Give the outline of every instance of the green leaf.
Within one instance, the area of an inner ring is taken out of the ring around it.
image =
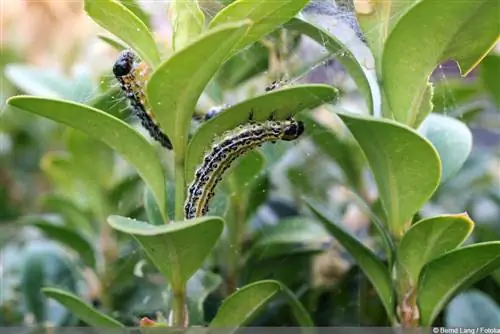
[[[167,225],[157,226],[127,218],[118,216],[110,216],[107,221],[114,229],[134,236],[148,255],[158,269],[175,289],[185,284],[188,280],[200,267],[218,240],[222,232],[224,225],[223,220],[217,217],[205,217],[183,222],[173,222]]]
[[[436,114],[430,114],[420,127],[418,131],[428,139],[435,147],[439,154],[442,165],[441,183],[448,180],[458,172],[467,159],[472,149],[472,134],[468,127],[460,121],[444,115]]]
[[[404,235],[399,244],[397,253],[399,266],[408,276],[413,284],[417,284],[420,273],[425,264],[439,256],[458,247],[465,241],[472,231],[474,224],[467,214],[460,214],[458,215],[445,215],[424,219],[414,224]]]
[[[390,232],[397,236],[402,236],[406,225],[411,221],[412,217],[427,201],[433,194],[439,183],[441,172],[441,166],[437,152],[430,143],[411,128],[395,122],[387,120],[363,117],[349,114],[338,114],[354,136],[364,153],[369,163],[377,184],[381,200],[387,214],[387,222]]]
[[[253,119],[258,121],[267,120],[274,111],[275,119],[284,119],[297,113],[305,109],[311,109],[334,100],[337,96],[337,90],[331,87],[323,85],[299,85],[294,87],[281,89],[244,101],[225,110],[210,120],[202,124],[191,140],[189,144],[188,152],[186,162],[186,181],[189,182],[194,178],[194,174],[197,167],[201,162],[204,154],[209,148],[213,142],[214,138],[220,136],[227,131],[233,129],[241,124],[249,122],[248,121],[251,110],[253,114]]]
[[[491,54],[486,56],[481,63],[480,72],[480,77],[483,84],[490,93],[498,109],[500,109],[500,83],[498,79],[498,73],[500,73],[500,55],[496,54]]]
[[[98,34],[97,37],[101,40],[115,49],[115,50],[120,51],[124,50],[128,48],[128,46],[119,40],[115,38],[101,34]]]
[[[446,310],[445,317],[445,325],[449,328],[453,327],[472,328],[495,328],[500,322],[500,308],[490,296],[483,292],[479,291],[469,291],[460,294],[453,299],[449,304]]]
[[[433,260],[426,265],[421,273],[417,297],[417,301],[420,311],[421,326],[430,326],[436,317],[454,293],[469,286],[475,282],[485,277],[492,272],[500,267],[500,242],[496,241],[476,244],[458,249],[447,253],[440,257]]]
[[[225,327],[235,329],[226,333],[233,333],[237,328],[249,323],[261,311],[263,306],[271,300],[271,299],[280,292],[285,294],[297,322],[302,327],[313,327],[314,324],[306,310],[289,289],[279,282],[271,280],[262,280],[245,286],[241,288],[224,300],[215,317],[210,324],[210,328],[220,328]]]
[[[148,14],[142,10],[141,6],[140,5],[137,0],[118,0],[126,7],[138,18],[149,28],[147,29],[151,29],[150,19]]]
[[[123,97],[123,93],[119,87],[110,89],[106,92],[95,97],[86,103],[88,105],[92,107],[103,111],[113,116],[123,120],[130,116],[132,113],[128,101]]]
[[[500,5],[497,0],[468,1],[458,3],[453,0],[436,1],[432,0],[422,0],[413,6],[400,20],[396,25],[386,41],[383,53],[381,74],[384,79],[384,90],[387,101],[388,108],[385,112],[386,117],[392,117],[396,120],[414,127],[418,126],[417,118],[424,119],[419,113],[420,103],[427,103],[422,98],[427,90],[429,76],[438,64],[448,59],[455,59],[460,67],[463,75],[469,73],[486,54],[494,44],[500,34],[500,27],[497,14],[500,10]],[[417,25],[422,29],[414,29]]]
[[[64,217],[64,222],[66,226],[78,231],[84,231],[88,233],[95,231],[92,225],[89,217],[78,207],[72,202],[65,198],[64,197],[52,194],[50,194],[43,197],[41,201],[41,205],[44,210],[49,211],[56,212]]]
[[[77,232],[70,229],[64,226],[55,225],[45,220],[41,217],[34,217],[24,221],[24,223],[30,224],[36,227],[48,237],[53,240],[58,242],[67,247],[74,250],[81,258],[86,265],[95,269],[96,263],[94,248],[90,242]]]
[[[148,218],[148,222],[151,224],[156,225],[161,225],[165,224],[164,220],[161,214],[161,210],[160,210],[158,205],[154,199],[154,197],[150,190],[148,188],[144,188],[143,199],[144,207]]]
[[[199,8],[197,0],[175,0],[171,3],[170,7],[172,14],[173,44],[174,50],[179,50],[186,46],[195,38],[202,33],[205,25],[205,17],[203,13]]]
[[[374,106],[375,97],[379,100],[380,91],[374,74],[369,72],[367,68],[361,64],[351,52],[347,46],[327,31],[314,24],[313,23],[312,17],[302,16],[305,20],[295,18],[286,24],[285,27],[299,32],[311,38],[334,55],[336,60],[343,65],[356,84],[358,89],[362,93],[368,107],[372,112],[378,108]]]
[[[221,10],[216,15],[209,24],[209,30],[227,23],[235,22],[247,19],[251,20],[253,23],[247,34],[238,42],[233,50],[233,55],[241,49],[257,41],[294,17],[308,2],[308,0],[286,0],[278,1],[256,0],[237,0]]]
[[[55,300],[73,312],[73,314],[84,322],[94,327],[119,328],[124,328],[125,326],[112,318],[96,310],[77,296],[68,292],[54,288],[43,288],[42,291],[46,296]]]
[[[154,39],[145,23],[140,20],[133,12],[120,3],[112,0],[84,0],[84,9],[91,18],[98,24],[122,40],[138,53],[141,59],[147,63],[153,68],[157,66],[160,62],[160,57]]]
[[[190,326],[205,325],[204,306],[204,302],[210,293],[214,292],[222,283],[222,279],[220,276],[208,271],[200,270],[195,273],[194,276],[190,278],[187,284],[187,302],[189,313],[189,318]]]
[[[267,257],[303,252],[320,251],[325,249],[331,246],[332,239],[330,234],[320,225],[315,222],[302,217],[290,218],[279,221],[276,225],[267,226],[260,230],[254,240],[253,246],[251,252],[260,259]]]
[[[23,96],[17,96],[8,100],[8,104],[13,106],[53,120],[82,131],[93,138],[101,140],[119,153],[138,170],[140,175],[152,190],[158,203],[165,203],[165,180],[161,163],[153,146],[142,136],[127,124],[99,110],[79,104],[69,102],[65,101]]]
[[[388,316],[392,323],[395,323],[394,315],[395,301],[391,278],[389,274],[389,270],[375,254],[358,240],[333,222],[331,222],[310,203],[305,202],[312,211],[315,216],[338,242],[350,253],[373,285],[379,296],[384,306]]]
[[[205,34],[185,48],[174,54],[153,73],[147,85],[147,93],[153,112],[162,128],[173,142],[176,155],[183,157],[192,115],[194,113],[196,104],[206,85],[228,57],[229,52],[237,41],[244,35],[248,28],[248,23],[240,23],[222,27]]]

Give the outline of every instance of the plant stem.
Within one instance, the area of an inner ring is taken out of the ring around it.
[[[185,197],[185,185],[184,162],[184,151],[179,144],[179,149],[175,153],[175,164],[174,168],[175,188],[175,221],[178,223],[184,221],[184,208],[183,208]],[[172,287],[173,291],[173,327],[184,328],[188,326],[188,314],[186,304],[186,288],[185,284],[177,285]]]

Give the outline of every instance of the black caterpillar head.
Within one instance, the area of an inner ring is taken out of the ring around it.
[[[299,121],[296,122],[294,121],[290,123],[290,124],[285,130],[283,135],[282,140],[289,141],[294,140],[301,136],[304,131],[304,126],[303,122]]]
[[[131,71],[135,62],[137,57],[136,56],[131,50],[125,50],[123,51],[122,51],[118,58],[113,67],[113,72],[116,77],[122,77],[129,74]]]

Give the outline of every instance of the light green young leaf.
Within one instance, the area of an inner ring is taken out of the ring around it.
[[[152,261],[173,288],[177,289],[187,282],[190,277],[200,268],[206,258],[217,242],[222,232],[224,225],[223,220],[217,217],[204,217],[188,221],[178,222],[173,222],[169,224],[158,226],[120,216],[112,216],[108,217],[109,224],[116,230],[132,235],[141,245]]]
[[[128,48],[128,46],[119,40],[115,38],[101,34],[98,34],[97,37],[101,40],[115,49],[115,50],[120,51],[124,50]]]
[[[413,216],[427,201],[433,194],[439,183],[441,172],[441,164],[437,153],[432,144],[409,127],[392,121],[345,114],[338,114],[358,142],[366,157],[376,181],[382,203],[387,215],[387,222],[390,232],[399,237],[403,235],[406,226],[411,220]]]
[[[442,165],[441,183],[445,182],[457,173],[466,161],[472,149],[472,133],[465,124],[458,120],[444,115],[436,114],[430,114],[420,127],[418,131],[428,139],[435,147],[439,154]]]
[[[418,281],[418,278],[421,270],[425,264],[437,257],[460,246],[470,234],[472,232],[474,224],[467,214],[461,214],[459,215],[446,215],[429,218],[420,221],[416,223],[405,233],[399,244],[397,253],[399,266],[411,280],[415,285]]]
[[[173,34],[173,47],[175,51],[183,48],[189,44],[192,40],[202,33],[205,23],[205,17],[203,13],[199,8],[197,0],[175,0],[171,3]]]
[[[430,326],[436,317],[454,293],[469,286],[475,282],[485,277],[500,267],[500,241],[495,241],[476,244],[458,249],[447,253],[429,262],[423,269],[420,276],[417,298],[417,302],[420,310],[420,322],[422,326]]]
[[[140,20],[136,15],[121,3],[111,0],[84,0],[84,9],[91,18],[98,24],[112,33],[123,41],[136,51],[140,57],[154,69],[160,62],[160,56],[152,35],[145,23]]]
[[[54,100],[25,96],[17,96],[8,100],[9,105],[25,110],[61,123],[79,130],[93,138],[101,140],[119,153],[137,169],[140,175],[152,190],[158,203],[165,203],[165,180],[161,163],[153,146],[142,136],[126,123],[99,110],[83,105],[60,100]],[[165,211],[162,216],[166,217]]]
[[[55,300],[70,310],[73,314],[84,322],[96,328],[102,327],[111,328],[124,328],[124,325],[112,318],[98,311],[77,296],[68,292],[54,288],[43,288],[42,291],[46,296]]]
[[[500,3],[496,0],[465,1],[458,3],[453,0],[422,0],[414,5],[398,22],[388,37],[384,47],[381,74],[384,79],[384,94],[387,99],[387,107],[384,114],[410,126],[414,127],[418,126],[418,120],[425,118],[421,111],[421,105],[429,102],[423,98],[427,93],[429,76],[437,65],[447,59],[455,59],[460,67],[463,75],[469,73],[489,51],[500,35],[500,26],[498,22],[498,13],[500,9]]]

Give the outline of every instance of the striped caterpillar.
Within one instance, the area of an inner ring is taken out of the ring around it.
[[[137,56],[130,50],[124,50],[119,56],[113,67],[113,72],[126,96],[129,100],[133,109],[140,120],[142,125],[149,133],[154,140],[158,141],[161,145],[169,150],[173,148],[170,140],[166,134],[161,130],[156,121],[149,108],[146,107],[146,97],[144,93],[144,82],[149,70],[145,63],[139,61]]]
[[[260,146],[266,142],[275,142],[278,140],[291,141],[297,139],[304,131],[304,125],[301,121],[297,121],[293,119],[278,121],[273,119],[273,115],[269,120],[262,122],[256,122],[252,121],[253,115],[251,112],[248,124],[242,125],[227,133],[221,140],[215,141],[211,149],[205,156],[203,162],[196,172],[195,177],[188,190],[188,197],[185,203],[185,216],[187,220],[207,214],[209,202],[213,196],[215,188],[226,170],[231,166],[232,162],[249,151]]]

